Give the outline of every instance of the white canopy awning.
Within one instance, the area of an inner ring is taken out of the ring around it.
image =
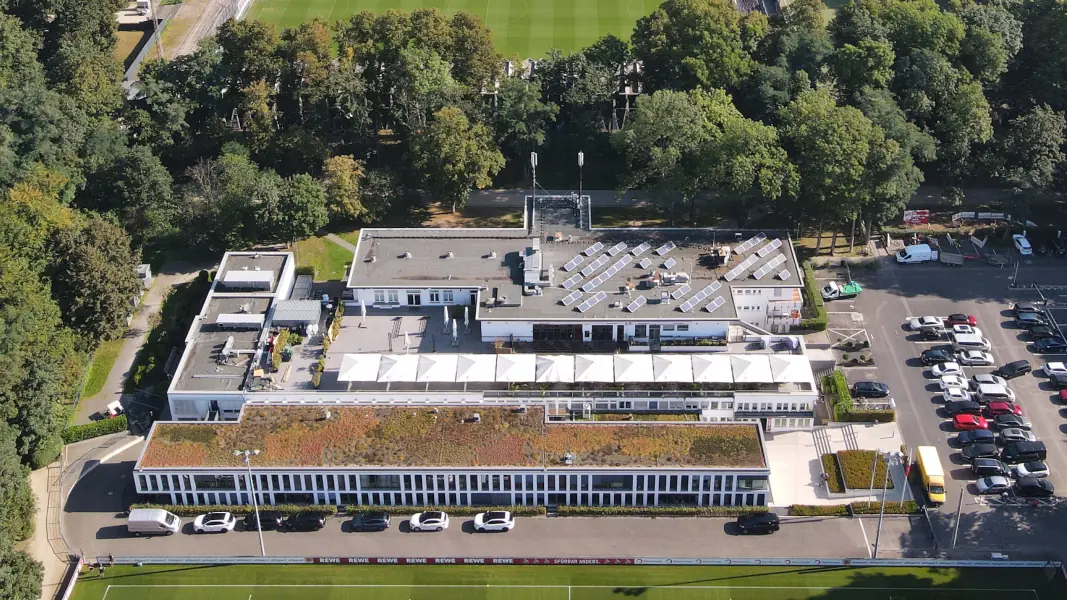
[[[423,354],[418,356],[417,377],[417,382],[454,382],[456,377],[458,355],[454,354]]]
[[[614,355],[614,370],[615,382],[652,382],[654,376],[651,355],[645,354],[629,354],[625,355]]]
[[[747,355],[731,355],[730,358],[734,381],[736,383],[773,383],[774,381],[768,359],[770,355],[760,354],[751,354]]]
[[[806,356],[781,354],[783,355],[769,355],[769,362],[774,382],[779,383],[808,383],[814,386],[814,377],[809,361]]]
[[[693,382],[693,374],[690,357],[686,355],[656,354],[653,358],[654,381],[659,383],[676,382]]]
[[[496,355],[490,354],[458,354],[455,382],[495,382],[496,364]]]
[[[533,382],[535,379],[535,366],[536,356],[532,354],[513,354],[509,355],[497,355],[496,382]]]
[[[606,354],[592,354],[588,355],[576,355],[574,362],[574,382],[605,382],[609,383],[614,382],[614,377],[613,356]]]
[[[379,354],[343,354],[342,361],[338,373],[338,381],[349,381],[372,382],[377,381],[378,377],[381,355]]]
[[[415,382],[417,377],[418,359],[420,355],[412,354],[400,354],[398,355],[382,355],[378,373],[378,382]]]
[[[536,366],[535,381],[539,383],[574,382],[574,377],[575,363],[573,355],[537,355]]]
[[[691,358],[693,381],[701,383],[734,383],[733,374],[731,366],[730,356],[723,354],[694,354]]]

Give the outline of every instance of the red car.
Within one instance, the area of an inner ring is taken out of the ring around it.
[[[968,414],[961,414],[953,417],[953,426],[956,431],[968,431],[980,429],[988,429],[988,423],[986,419],[980,416]]]
[[[1063,389],[1059,391],[1059,398],[1061,402],[1067,403],[1067,389]]]
[[[1019,416],[1023,414],[1022,408],[1018,405],[1006,402],[990,402],[985,408],[985,417],[993,417],[1004,414],[1012,414]]]
[[[952,314],[947,317],[947,326],[960,325],[965,325],[976,326],[977,322],[974,316],[963,314]]]

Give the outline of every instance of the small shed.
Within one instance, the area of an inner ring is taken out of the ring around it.
[[[137,277],[141,281],[144,288],[147,289],[151,287],[154,278],[152,273],[150,264],[139,264],[136,269]]]
[[[321,301],[316,300],[282,300],[277,303],[272,324],[281,327],[296,327],[310,325],[316,325],[320,322],[322,307]]]

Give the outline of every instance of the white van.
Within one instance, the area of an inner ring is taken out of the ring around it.
[[[918,244],[907,246],[896,254],[896,261],[901,264],[911,264],[932,261],[938,259],[938,251],[931,248],[929,244]]]
[[[1000,401],[1014,403],[1015,399],[1015,393],[1010,389],[1003,385],[989,383],[991,384],[979,384],[975,393],[975,395],[980,402],[984,403]]]
[[[988,339],[976,334],[956,334],[954,333],[949,336],[954,351],[979,350],[987,352],[991,350],[991,345]]]
[[[135,535],[171,535],[179,531],[181,527],[181,521],[179,517],[165,510],[159,509],[132,509],[129,514],[127,524],[128,531]]]

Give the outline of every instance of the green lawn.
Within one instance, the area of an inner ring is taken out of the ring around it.
[[[82,577],[73,593],[73,600],[260,600],[286,600],[312,596],[318,600],[360,599],[387,600],[597,600],[636,598],[647,600],[777,600],[781,599],[884,600],[969,599],[979,597],[1042,600],[1067,597],[1062,580],[1047,582],[1054,571],[1013,569],[954,569],[806,567],[512,566],[377,566],[319,565],[211,566],[177,565],[109,568],[104,578],[94,575]]]
[[[95,352],[85,386],[81,394],[83,398],[88,398],[100,393],[123,345],[125,338],[120,336],[118,339],[105,342],[100,345]]]
[[[595,0],[583,2],[566,0],[254,0],[246,18],[263,20],[281,27],[292,27],[318,16],[332,23],[364,10],[383,12],[390,9],[409,11],[416,8],[435,7],[447,14],[464,11],[481,17],[492,30],[496,49],[507,57],[538,58],[554,47],[572,52],[584,48],[607,32],[628,39],[638,18],[650,13],[660,4],[659,0]]]
[[[351,263],[353,256],[350,251],[324,237],[311,237],[296,243],[293,247],[296,257],[297,267],[311,267],[314,271],[314,281],[329,281],[340,280],[345,274],[345,265]]]

